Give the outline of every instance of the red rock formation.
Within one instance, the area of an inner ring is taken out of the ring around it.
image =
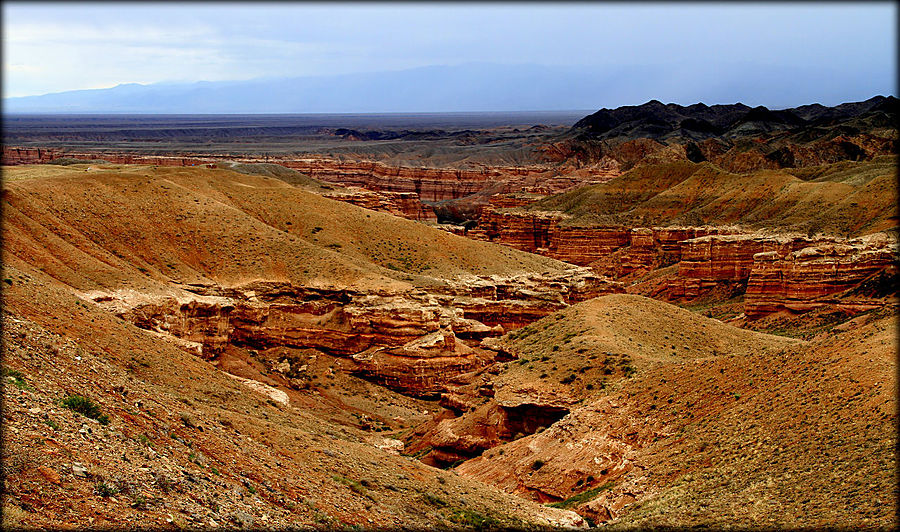
[[[789,251],[801,248],[810,243],[809,239],[799,237],[782,239],[768,238],[751,235],[710,235],[681,241],[681,247],[678,278],[669,283],[667,296],[672,299],[694,299],[719,286],[740,290],[749,278],[754,264],[754,255],[766,251]]]
[[[545,255],[550,245],[550,238],[551,232],[563,215],[541,212],[498,211],[491,209],[484,209],[477,231],[470,231],[470,237],[492,241],[518,249],[538,254],[543,249]]]
[[[494,194],[489,199],[489,205],[484,207],[488,209],[497,209],[521,207],[532,203],[544,197],[543,195],[537,194],[529,194],[525,195],[519,194]]]
[[[822,242],[799,250],[773,250],[756,254],[745,297],[745,314],[752,318],[783,310],[802,312],[827,305],[840,307],[844,302],[829,297],[854,287],[879,272],[896,271],[898,253],[897,244],[882,240],[857,241],[845,243]],[[875,308],[881,304],[877,301],[862,301],[857,300],[845,302],[856,309]]]
[[[753,289],[748,291],[747,315],[757,316],[783,308],[804,309],[820,306],[816,299],[852,286],[885,267],[889,252],[884,250],[880,256],[870,253],[863,259],[845,257],[833,249],[834,240],[817,241],[832,251],[818,263],[812,260],[807,271],[786,265],[799,263],[800,259],[791,254],[816,242],[806,237],[773,238],[750,234],[737,234],[737,229],[713,227],[635,228],[607,227],[578,228],[561,225],[565,215],[560,213],[514,210],[498,210],[491,206],[484,209],[479,229],[467,231],[470,238],[489,240],[525,251],[541,254],[579,265],[590,265],[597,271],[612,278],[624,277],[638,271],[647,271],[677,263],[678,273],[656,297],[671,299],[695,299],[717,291],[728,298],[743,293],[753,272],[757,271]],[[810,275],[810,280],[802,281],[802,275]],[[765,294],[772,294],[772,300],[765,300]],[[834,269],[836,274],[827,273],[828,268]]]
[[[398,192],[376,192],[356,187],[349,187],[324,195],[329,198],[349,203],[372,210],[383,212],[410,219],[422,221],[438,221],[433,208],[422,203],[416,193]]]
[[[484,167],[479,170],[471,170],[419,167],[394,167],[375,162],[357,161],[347,162],[321,158],[293,159],[282,158],[273,161],[283,166],[297,170],[314,178],[347,186],[356,186],[372,190],[398,192],[416,192],[423,201],[439,201],[455,199],[476,193],[496,182],[546,172],[544,167]]]
[[[206,358],[215,358],[229,344],[263,350],[279,347],[310,348],[354,361],[353,372],[406,394],[436,397],[452,380],[489,364],[503,354],[477,347],[481,340],[527,324],[574,303],[603,293],[622,292],[621,285],[601,278],[584,268],[556,274],[531,274],[514,277],[474,277],[451,282],[428,293],[375,294],[336,290],[316,290],[275,282],[258,282],[238,288],[223,289],[211,286],[193,286],[183,296],[145,297],[133,303],[114,293],[92,293],[85,296],[143,328],[171,336],[183,347]]]
[[[30,148],[8,147],[4,146],[2,154],[2,165],[44,164],[54,159],[58,158],[62,153],[58,150],[43,148]]]
[[[129,154],[103,151],[93,152],[74,152],[56,149],[4,147],[3,152],[2,164],[7,165],[38,164],[45,164],[54,159],[62,158],[81,159],[86,161],[93,160],[103,160],[113,164],[142,164],[162,166],[204,166],[213,162],[216,158],[203,156],[196,157],[192,156],[187,157],[178,155],[164,156]]]

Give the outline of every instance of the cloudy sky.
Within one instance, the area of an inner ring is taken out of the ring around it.
[[[630,66],[676,68],[684,82],[739,71],[750,80],[758,72],[780,72],[802,84],[806,75],[840,84],[843,93],[864,99],[876,94],[895,94],[897,6],[892,2],[860,4],[824,3],[779,4],[685,3],[627,5],[618,3],[526,4],[328,3],[217,4],[87,3],[64,4],[3,2],[3,89],[5,98],[80,89],[102,88],[124,83],[239,80],[263,77],[288,77],[396,70],[429,65],[456,65],[471,62],[573,66],[599,70]],[[736,78],[734,101],[741,99],[741,80]],[[703,100],[702,87],[697,88],[696,100]]]

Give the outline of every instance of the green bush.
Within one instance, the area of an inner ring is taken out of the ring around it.
[[[119,493],[119,490],[116,486],[104,483],[105,482],[100,482],[94,485],[94,489],[95,493],[104,498],[108,497],[113,496]]]
[[[62,406],[85,416],[96,420],[106,426],[109,422],[108,416],[102,413],[98,405],[86,397],[75,395],[71,395],[62,401]]]
[[[17,370],[12,370],[7,368],[3,368],[3,375],[9,377],[12,382],[17,388],[25,390],[34,390],[26,381],[23,374]]]
[[[594,499],[603,491],[610,489],[614,486],[614,482],[609,482],[583,492],[560,502],[550,504],[551,507],[564,509],[568,509],[577,505]],[[593,477],[588,477],[588,482],[593,481]]]
[[[433,506],[440,507],[444,507],[448,504],[441,498],[425,492],[422,496],[425,502]]]
[[[455,523],[476,528],[478,530],[483,530],[489,528],[495,528],[500,524],[497,520],[489,516],[485,516],[473,510],[455,508],[450,516],[450,520]]]

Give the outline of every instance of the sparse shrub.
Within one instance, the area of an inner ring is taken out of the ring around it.
[[[572,383],[573,382],[577,379],[577,374],[576,376],[574,373],[560,380],[560,383],[563,384],[567,385]]]
[[[26,381],[24,375],[20,371],[16,370],[12,370],[8,368],[3,368],[3,375],[9,378],[9,379],[17,388],[25,390],[34,390]]]
[[[444,507],[448,505],[444,500],[439,497],[426,493],[422,495],[425,502],[433,506],[440,507]]]
[[[163,493],[167,494],[176,488],[176,482],[164,475],[159,475],[155,477],[155,481],[158,487]]]
[[[533,462],[531,466],[531,469],[536,471],[537,470],[541,469],[545,464],[546,463],[542,460],[538,459]]]
[[[186,427],[191,428],[196,428],[197,426],[195,419],[187,412],[180,412],[180,418],[182,422]]]
[[[350,488],[354,492],[362,495],[366,495],[366,491],[364,487],[358,482],[339,475],[333,475],[333,480],[345,485]],[[248,485],[248,489],[252,488]]]
[[[97,482],[94,487],[94,492],[98,495],[104,498],[110,497],[115,495],[119,493],[119,489],[114,485],[108,484],[104,482]]]
[[[574,496],[559,502],[550,504],[549,506],[556,508],[568,509],[583,503],[594,499],[603,491],[610,489],[614,486],[614,482],[609,482],[583,492]],[[594,480],[592,476],[590,476],[586,479],[588,484]]]
[[[485,516],[473,510],[456,508],[453,511],[449,519],[455,523],[473,527],[479,530],[496,527],[500,524],[497,520],[489,516]]]
[[[109,422],[108,416],[102,413],[98,405],[86,397],[74,395],[76,396],[69,396],[61,402],[62,406],[85,416],[96,420],[106,426]]]

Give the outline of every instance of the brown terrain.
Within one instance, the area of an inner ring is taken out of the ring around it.
[[[4,527],[506,528],[787,527],[896,528],[897,162],[882,116],[892,101],[875,99],[833,111],[799,108],[774,116],[755,110],[641,107],[597,112],[563,135],[555,129],[527,133],[534,154],[506,165],[498,150],[430,152],[447,138],[416,145],[422,165],[328,150],[306,153],[148,152],[77,143],[78,148],[3,147]],[[640,129],[647,109],[677,125],[690,110],[709,121],[702,139],[682,125],[665,134]],[[350,131],[333,143],[355,143],[372,155],[384,141]],[[473,140],[504,134],[503,143],[526,133],[498,129],[471,133]],[[852,127],[859,131],[848,141],[827,136]],[[476,153],[464,162],[446,163],[455,153]],[[743,137],[762,139],[750,150]]]

